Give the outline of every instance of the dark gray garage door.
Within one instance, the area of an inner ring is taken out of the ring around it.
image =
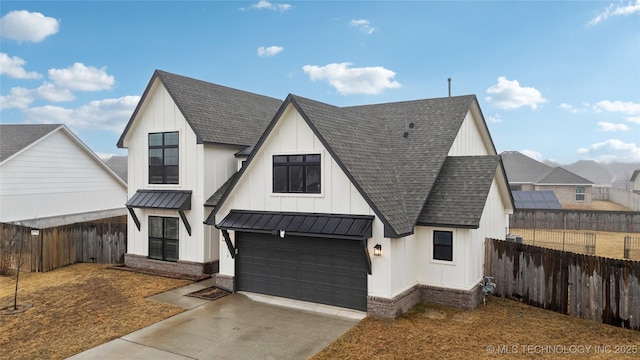
[[[349,308],[366,311],[367,295],[367,267],[362,242],[357,240],[332,239],[295,236],[287,236],[283,239],[277,236],[266,234],[236,232],[236,245],[238,252],[236,259],[236,268],[237,288],[241,290]]]

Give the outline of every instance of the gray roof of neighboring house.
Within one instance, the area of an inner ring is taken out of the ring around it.
[[[128,156],[113,156],[105,161],[106,165],[118,175],[123,181],[127,182],[128,178]]]
[[[502,159],[508,179],[510,183],[532,183],[537,181],[541,175],[549,172],[552,168],[545,164],[516,151],[505,151],[500,154]]]
[[[35,142],[63,125],[57,124],[0,124],[0,162],[2,162]]]
[[[582,177],[561,167],[557,167],[555,168],[551,168],[551,170],[541,176],[535,183],[540,184],[593,184],[593,182]]]
[[[447,157],[418,220],[418,225],[441,226],[465,226],[471,228],[478,228],[480,220],[490,188],[501,161],[499,155],[489,155],[487,156],[471,156]]]
[[[328,151],[385,225],[385,236],[394,237],[412,233],[430,194],[438,204],[434,192],[442,187],[433,187],[441,171],[455,169],[457,165],[466,164],[469,171],[481,170],[491,174],[491,181],[501,160],[497,156],[481,157],[473,160],[451,159],[449,167],[443,168],[450,148],[467,114],[477,101],[473,95],[341,108],[290,94],[255,147],[259,149],[285,108],[291,103],[296,108]],[[475,219],[483,213],[474,207],[460,212],[459,216],[448,216],[452,225],[465,226],[476,226]],[[485,196],[482,200],[482,210],[491,182],[486,185],[486,177],[466,174],[467,181],[477,191]],[[225,184],[226,189],[221,197],[211,196],[209,206],[223,202],[243,172],[243,168],[232,184]],[[493,165],[491,171],[485,170]],[[216,214],[214,209],[210,217]]]
[[[637,169],[636,171],[635,169],[630,179],[631,182],[635,181],[635,180],[639,175],[640,177],[640,169]]]
[[[543,163],[529,157],[517,151],[505,151],[500,154],[502,159],[509,183],[553,184],[593,184],[593,182],[582,177],[561,167],[551,167]]]
[[[281,100],[227,87],[159,70],[156,69],[142,97],[130,119],[118,142],[118,147],[123,147],[124,139],[143,103],[152,85],[156,79],[160,80],[196,135],[198,143],[214,143],[247,146],[255,144],[283,101]]]

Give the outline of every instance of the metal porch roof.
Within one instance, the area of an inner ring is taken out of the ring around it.
[[[134,194],[125,205],[129,208],[149,208],[158,209],[181,210],[191,210],[191,197],[192,191],[176,190],[137,190],[135,195]]]

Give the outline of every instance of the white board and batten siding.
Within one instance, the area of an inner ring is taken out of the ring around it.
[[[83,144],[78,144],[79,140],[61,127],[36,142],[4,163],[0,171],[0,221],[7,222],[124,208],[127,198],[126,185],[112,172]]]
[[[232,147],[197,144],[196,135],[160,81],[156,80],[153,84],[124,140],[124,147],[128,149],[129,159],[129,198],[135,194],[138,189],[177,190],[192,190],[191,210],[184,211],[192,230],[190,237],[181,220],[179,224],[179,260],[203,263],[218,259],[218,230],[202,224],[211,209],[205,209],[204,202],[235,172],[236,162],[234,154],[241,149]],[[148,171],[148,133],[172,132],[177,131],[179,135],[179,184],[149,184]],[[141,227],[139,231],[131,219],[128,223],[129,242],[127,252],[133,254],[148,256],[148,216],[180,217],[176,211],[144,209],[134,209],[141,222]]]

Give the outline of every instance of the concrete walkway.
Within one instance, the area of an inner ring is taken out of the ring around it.
[[[366,313],[327,306],[249,293],[235,293],[214,301],[192,298],[183,295],[212,286],[212,279],[149,297],[153,300],[178,305],[189,310],[145,328],[76,355],[68,359],[79,360],[102,359],[285,359],[307,359],[324,348],[365,317]]]

